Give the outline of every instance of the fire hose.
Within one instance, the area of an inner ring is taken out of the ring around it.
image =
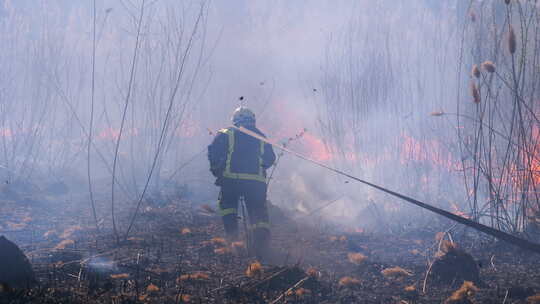
[[[500,240],[505,241],[518,247],[540,254],[540,244],[534,243],[502,231],[454,214],[445,210],[438,208],[407,196],[388,189],[351,175],[343,171],[329,166],[287,148],[275,142],[269,140],[243,127],[232,127],[237,130],[275,147],[283,151],[340,175],[364,184],[406,201],[422,208],[430,211],[489,235],[494,237]]]

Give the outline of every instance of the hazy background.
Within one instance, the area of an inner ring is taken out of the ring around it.
[[[470,1],[406,0],[357,1],[246,1],[183,1],[169,0],[145,1],[133,76],[130,81],[142,1],[96,0],[96,28],[94,105],[92,114],[93,1],[72,1],[2,0],[0,4],[0,127],[1,147],[0,160],[6,180],[59,181],[70,184],[71,190],[88,196],[88,154],[90,158],[90,174],[98,200],[105,206],[109,199],[115,148],[125,104],[128,99],[124,128],[119,148],[116,171],[119,199],[128,202],[138,199],[156,158],[148,195],[180,188],[184,197],[198,203],[214,203],[218,192],[209,173],[205,149],[212,139],[211,133],[229,124],[232,111],[241,104],[251,107],[257,115],[259,127],[271,138],[283,142],[307,129],[302,138],[289,142],[292,149],[361,177],[452,211],[466,209],[466,196],[458,170],[460,156],[453,139],[456,131],[450,118],[429,116],[432,111],[453,111],[458,101],[472,107],[465,88],[469,71],[460,71],[461,64],[470,62],[470,54],[463,51],[462,28],[467,21]],[[411,207],[286,154],[280,160],[270,187],[269,199],[281,207],[307,212],[334,199],[340,200],[322,212],[326,217],[354,227],[375,227],[373,212],[394,223],[408,223],[429,217],[416,207]],[[93,146],[87,151],[90,137]]]

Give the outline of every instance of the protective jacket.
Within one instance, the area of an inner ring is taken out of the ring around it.
[[[273,165],[275,159],[275,155],[272,146],[233,128],[227,128],[220,130],[208,148],[208,157],[212,174],[217,178],[216,184],[220,184],[225,179],[253,180],[266,183],[266,169]],[[264,134],[254,126],[246,126],[246,128],[264,137]]]

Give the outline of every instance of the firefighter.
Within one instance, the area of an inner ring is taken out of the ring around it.
[[[229,240],[233,241],[238,239],[238,209],[239,199],[243,196],[248,213],[252,239],[252,248],[257,256],[261,258],[268,252],[270,239],[270,227],[266,196],[267,190],[266,170],[274,164],[275,156],[272,146],[242,132],[232,127],[219,130],[212,143],[208,147],[208,157],[212,174],[216,177],[216,185],[221,187],[218,204],[219,212],[222,218],[226,235]],[[239,107],[233,112],[232,122],[235,127],[243,127],[264,137],[263,133],[256,128],[256,121],[254,113],[246,107]]]

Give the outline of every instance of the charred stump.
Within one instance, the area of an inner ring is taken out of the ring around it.
[[[466,281],[474,282],[476,284],[480,284],[479,269],[477,263],[471,255],[458,247],[453,243],[448,242],[443,245],[442,252],[432,264],[429,275],[430,281],[435,283],[451,285],[459,285]]]
[[[28,288],[35,284],[36,282],[35,276],[30,263],[27,258],[17,245],[7,239],[3,236],[0,236],[0,284],[16,288]]]

